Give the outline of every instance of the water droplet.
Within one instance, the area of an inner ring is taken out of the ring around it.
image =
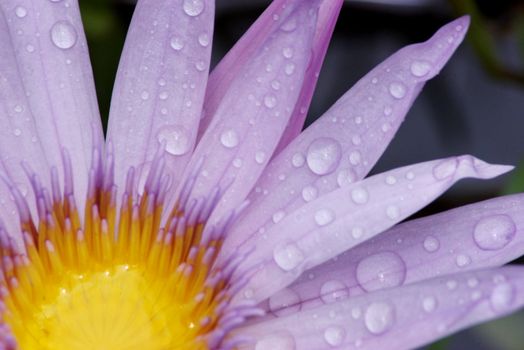
[[[351,232],[351,234],[354,239],[358,239],[362,237],[364,233],[363,229],[359,227],[354,227]]]
[[[304,260],[304,254],[296,244],[292,243],[276,246],[273,252],[273,257],[275,262],[279,267],[285,271],[289,271],[294,269],[300,265]]]
[[[348,185],[356,181],[357,180],[357,176],[353,170],[351,169],[343,169],[338,172],[337,179],[337,184],[341,187],[347,186]]]
[[[203,0],[184,0],[183,5],[183,9],[186,14],[192,17],[194,17],[200,15],[203,11],[205,6]]]
[[[199,60],[195,63],[195,67],[199,72],[205,71],[207,66],[205,61],[201,60]]]
[[[399,286],[404,282],[406,275],[406,265],[400,256],[393,252],[380,252],[367,257],[359,262],[356,269],[356,276],[357,280],[363,289],[367,291],[372,291]]]
[[[354,145],[360,145],[362,141],[361,137],[359,136],[361,135],[354,135],[351,140]]]
[[[305,158],[303,154],[299,153],[295,153],[292,158],[292,165],[297,168],[303,166],[305,162]]]
[[[436,309],[437,303],[437,301],[435,297],[431,296],[429,297],[425,297],[422,302],[423,310],[429,313],[432,312]]]
[[[354,203],[359,204],[366,204],[369,198],[369,195],[367,190],[361,187],[360,187],[353,189],[351,192],[351,198]]]
[[[20,136],[22,133],[21,129],[17,128],[15,130],[14,128],[13,134],[16,136]]]
[[[456,171],[458,164],[458,163],[457,159],[453,158],[454,159],[448,159],[441,162],[436,165],[433,169],[433,173],[434,177],[438,180],[443,180],[452,176]]]
[[[515,292],[514,288],[511,284],[507,283],[502,283],[495,286],[490,297],[490,304],[492,308],[495,312],[502,312],[508,310],[511,306],[514,300],[515,296]]]
[[[268,108],[273,108],[276,106],[277,100],[276,96],[272,94],[269,94],[264,97],[264,105]]]
[[[393,220],[397,220],[400,216],[400,209],[397,207],[399,206],[391,205],[386,208],[386,214],[389,219]]]
[[[285,66],[284,70],[287,75],[291,75],[293,74],[295,69],[295,65],[293,63],[289,63]]]
[[[167,92],[165,91],[161,92],[159,95],[159,99],[164,100],[166,100],[169,96]]]
[[[275,315],[279,316],[283,316],[294,313],[300,310],[301,306],[300,299],[299,295],[294,291],[286,287],[269,298],[269,308]]]
[[[280,82],[277,80],[273,80],[271,83],[271,87],[275,90],[279,90],[281,86]]]
[[[416,60],[418,61],[413,61],[410,67],[410,70],[412,74],[416,77],[422,77],[428,74],[431,68],[431,64],[428,62],[424,61],[420,61]]]
[[[389,304],[385,302],[375,302],[370,305],[366,310],[365,315],[365,323],[366,327],[371,333],[376,334],[381,334],[391,329],[394,323],[395,316],[393,307]]]
[[[405,179],[411,180],[415,179],[415,175],[412,171],[408,171],[410,172],[407,172],[405,176],[407,178]]]
[[[309,202],[317,198],[318,194],[318,190],[316,187],[312,186],[307,186],[303,188],[302,193],[302,198],[307,202]]]
[[[21,105],[17,105],[14,107],[14,111],[17,113],[19,113],[23,112],[23,107]]]
[[[456,265],[459,267],[464,267],[470,264],[471,263],[471,259],[468,255],[462,254],[461,254],[456,257]]]
[[[285,216],[285,212],[282,210],[280,210],[276,212],[272,215],[272,221],[275,223],[277,223],[281,221]]]
[[[283,25],[279,28],[283,31],[287,32],[291,32],[295,30],[297,26],[297,22],[294,17],[282,24]]]
[[[144,100],[144,101],[149,99],[149,93],[147,91],[143,91],[141,94],[141,99]]]
[[[361,160],[361,153],[358,151],[352,151],[349,156],[349,160],[352,165],[356,165],[360,164]]]
[[[438,239],[433,236],[429,235],[424,239],[423,246],[426,251],[431,253],[436,251],[439,249],[440,245],[440,243]]]
[[[316,212],[314,216],[315,221],[319,226],[323,226],[327,225],[332,222],[335,218],[335,215],[333,211],[329,209],[321,209]]]
[[[321,286],[320,291],[320,297],[323,302],[327,304],[346,299],[349,295],[349,291],[346,285],[342,281],[336,280],[331,280],[326,282]]]
[[[338,165],[341,157],[341,147],[339,143],[333,139],[323,137],[315,140],[311,143],[307,151],[307,164],[312,172],[318,175],[325,175],[334,171]]]
[[[346,335],[345,331],[342,327],[338,326],[329,326],[324,332],[324,338],[327,343],[331,346],[335,347],[340,346],[343,342]]]
[[[474,288],[475,287],[479,284],[479,280],[477,279],[478,278],[472,277],[468,279],[467,283],[470,288]]]
[[[397,183],[397,179],[393,175],[389,175],[387,176],[386,176],[385,180],[386,184],[391,185],[393,185]]]
[[[31,53],[35,51],[35,47],[33,45],[29,44],[26,47],[27,52]]]
[[[261,339],[255,345],[255,350],[295,350],[296,346],[295,341],[292,335],[285,333],[287,334],[281,333],[283,334],[272,334]]]
[[[401,99],[405,96],[406,92],[406,86],[402,83],[398,82],[394,82],[389,85],[389,91],[392,96],[397,99]]]
[[[511,217],[502,214],[500,215],[495,215],[481,219],[475,226],[473,234],[475,243],[483,250],[497,250],[503,248],[513,240],[516,232],[516,227],[514,222]]]
[[[262,151],[257,151],[255,154],[255,161],[259,164],[263,164],[266,159],[266,153]]]
[[[225,131],[221,134],[220,139],[222,145],[227,148],[233,148],[237,146],[239,142],[238,136],[236,132],[234,130],[230,129]]]
[[[448,280],[446,283],[446,285],[449,290],[453,290],[456,289],[456,288],[458,284],[455,280]]]
[[[158,140],[161,144],[165,144],[165,151],[173,155],[184,155],[190,150],[191,144],[189,133],[187,129],[182,126],[178,125],[173,125],[162,128],[158,134]]]
[[[73,25],[66,21],[58,21],[52,26],[50,34],[51,35],[51,39],[54,45],[61,49],[69,49],[73,47],[76,43],[77,39],[77,33]]]
[[[201,46],[206,47],[208,46],[210,42],[209,37],[207,33],[201,33],[198,37],[198,41]]]
[[[177,51],[179,51],[184,48],[184,43],[182,39],[178,37],[172,37],[170,41],[170,44],[171,48]]]
[[[243,163],[242,159],[238,158],[235,158],[232,163],[235,168],[241,168]]]
[[[26,17],[27,13],[27,9],[21,6],[17,6],[15,10],[15,13],[17,17],[22,18]]]
[[[293,57],[293,49],[289,47],[287,47],[282,50],[283,57],[288,58],[288,59]]]

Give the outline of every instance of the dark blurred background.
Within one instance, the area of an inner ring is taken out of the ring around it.
[[[466,40],[440,75],[428,84],[408,115],[398,134],[374,170],[379,172],[396,167],[435,158],[468,153],[490,162],[518,165],[522,163],[512,174],[490,181],[466,181],[458,185],[418,215],[425,215],[506,193],[520,192],[524,190],[524,0],[348,0],[343,7],[308,116],[308,124],[319,116],[361,77],[375,65],[406,44],[425,40],[442,25],[460,15],[468,13],[472,16],[472,24]],[[126,32],[134,9],[134,0],[79,0],[88,39],[102,117],[106,126],[113,83]],[[524,349],[524,312],[471,329],[432,345],[427,349]],[[221,58],[270,2],[270,0],[218,0],[213,51],[213,65]]]

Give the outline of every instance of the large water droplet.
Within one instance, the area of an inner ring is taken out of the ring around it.
[[[475,226],[473,234],[475,243],[483,250],[497,250],[502,248],[512,241],[515,236],[516,230],[515,224],[511,217],[503,214],[495,215],[481,219]]]
[[[239,142],[238,136],[235,130],[230,129],[225,131],[221,134],[220,139],[222,145],[227,148],[233,148],[237,146]]]
[[[324,338],[327,344],[334,347],[340,346],[343,342],[346,335],[345,329],[339,326],[329,326],[324,332]]]
[[[255,345],[255,350],[293,350],[296,348],[295,341],[292,335],[285,333],[280,333],[276,334],[272,334],[261,339]]]
[[[353,189],[351,192],[351,198],[354,203],[359,204],[366,204],[369,198],[369,195],[367,190],[361,187],[360,187]]]
[[[376,334],[381,334],[391,329],[394,324],[395,318],[394,308],[388,303],[384,302],[375,302],[370,305],[366,310],[364,318],[366,327],[371,333]]]
[[[200,15],[203,12],[205,5],[203,0],[184,0],[183,5],[183,9],[186,14],[193,17]]]
[[[287,244],[279,245],[274,249],[273,253],[273,257],[275,262],[279,267],[285,271],[289,271],[294,269],[300,265],[304,260],[304,254],[296,244],[292,243]]]
[[[502,312],[508,310],[511,306],[514,300],[515,296],[515,292],[514,288],[511,284],[507,283],[501,283],[494,288],[490,297],[490,304],[492,308],[495,312]]]
[[[58,21],[52,26],[50,34],[51,35],[51,39],[54,45],[61,49],[68,49],[72,48],[75,44],[77,40],[77,33],[73,25],[66,21]]]
[[[425,238],[423,244],[424,249],[428,252],[434,252],[438,250],[440,246],[440,243],[438,239],[433,236],[430,235]]]
[[[358,263],[356,270],[356,277],[358,282],[363,289],[367,291],[372,291],[399,286],[404,282],[406,275],[406,265],[400,256],[393,252],[380,252],[365,258]]]
[[[338,165],[341,157],[341,146],[336,140],[329,138],[322,137],[317,139],[310,144],[307,153],[307,164],[312,172],[319,175],[325,175],[334,171]]]
[[[314,216],[315,221],[319,226],[323,226],[327,225],[332,222],[335,218],[335,215],[333,211],[329,209],[321,209],[316,212]]]
[[[341,281],[337,280],[331,280],[326,282],[321,286],[320,293],[320,297],[323,302],[327,304],[346,299],[349,295],[349,291],[347,286]]]
[[[301,307],[299,295],[294,291],[286,287],[269,298],[269,308],[275,315],[279,316],[283,316],[294,313],[300,310]]]
[[[452,176],[456,171],[458,164],[458,163],[457,159],[453,158],[454,159],[448,159],[441,162],[436,165],[433,169],[433,173],[434,177],[438,180],[443,180]]]
[[[188,130],[182,126],[178,125],[171,125],[173,126],[168,126],[161,129],[158,135],[158,140],[161,144],[165,144],[165,150],[169,153],[173,155],[182,155],[186,154],[189,150],[191,146],[190,138]]]
[[[418,61],[413,61],[410,67],[410,70],[412,74],[416,77],[422,77],[428,74],[431,68],[431,64],[429,62],[425,61],[421,61],[417,60]]]
[[[389,91],[392,96],[397,99],[401,99],[405,96],[406,92],[406,87],[403,83],[399,82],[394,82],[389,85]]]

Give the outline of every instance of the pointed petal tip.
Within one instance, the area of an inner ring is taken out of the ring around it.
[[[471,176],[483,179],[489,179],[497,177],[506,173],[514,169],[514,166],[510,165],[491,164],[484,161],[473,156],[469,155],[465,155],[458,158],[459,162],[459,168],[461,168],[463,175],[467,176]]]

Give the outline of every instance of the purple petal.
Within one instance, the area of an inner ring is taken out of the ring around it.
[[[333,347],[347,349],[405,349],[418,347],[475,324],[506,315],[524,306],[524,267],[506,267],[497,269],[471,272],[437,278],[411,285],[372,293],[321,306],[317,308],[267,320],[239,330],[237,334],[254,338],[256,349],[327,349]],[[300,300],[289,295],[285,298],[274,296],[286,304],[295,303],[295,311],[300,310]],[[274,303],[274,314],[278,314],[278,303]]]
[[[499,266],[515,259],[524,254],[524,194],[502,197],[466,206],[428,217],[403,223],[315,268],[307,271],[289,288],[303,300],[308,300],[302,308],[309,308],[322,304],[323,300],[348,295],[352,296],[380,289],[393,287],[439,276],[470,270]]]
[[[259,301],[293,282],[301,273],[363,242],[393,226],[429,203],[461,178],[492,178],[508,171],[512,167],[504,166],[490,165],[470,156],[442,159],[400,168],[380,174],[331,192],[289,213],[282,211],[276,213],[272,219],[278,223],[265,232],[259,232],[241,247],[247,251],[257,247],[242,264],[246,268],[261,266],[245,288],[247,296]]]
[[[62,171],[62,148],[66,149],[71,159],[75,182],[75,190],[83,199],[87,188],[87,176],[93,148],[102,148],[103,136],[85,38],[77,2],[71,0],[67,5],[50,1],[8,1],[0,2],[2,14],[0,36],[2,50],[0,56],[0,102],[2,106],[2,133],[0,144],[3,165],[7,173],[23,194],[29,190],[29,184],[21,166],[22,161],[28,163],[32,169],[38,173],[43,184],[49,185],[49,167],[56,167],[61,177]],[[33,200],[28,200],[34,211]],[[18,220],[14,217],[8,220]]]
[[[290,117],[299,95],[310,59],[312,42],[316,26],[318,5],[318,1],[301,1],[294,5],[286,7],[280,17],[280,24],[257,49],[249,63],[236,76],[217,108],[213,121],[199,143],[187,173],[192,175],[196,168],[201,169],[196,178],[192,196],[197,197],[207,194],[218,185],[224,186],[230,185],[217,209],[216,216],[238,206],[245,198],[262,171],[278,143],[280,137]]]
[[[115,156],[115,174],[118,183],[122,183],[130,166],[136,167],[140,173],[142,184],[147,174],[153,157],[160,147],[165,147],[166,163],[173,181],[178,182],[193,149],[204,97],[208,73],[213,32],[214,1],[208,0],[196,2],[178,0],[174,1],[140,0],[137,5],[122,55],[112,100],[108,137],[114,148]]]
[[[220,102],[239,73],[244,69],[271,34],[277,30],[283,23],[282,15],[288,6],[296,6],[297,0],[275,0],[271,4],[228,53],[211,73],[206,92],[206,97],[203,118],[201,122],[199,133],[200,135],[204,133],[212,119]],[[322,63],[343,1],[339,0],[323,0],[320,6],[315,35],[313,40],[311,61],[306,71],[301,93],[278,148],[279,150],[284,146],[301,131],[308,106],[310,102]],[[296,23],[288,22],[286,30],[294,30]]]
[[[223,249],[232,249],[256,230],[267,230],[273,225],[271,218],[274,213],[284,208],[288,211],[298,208],[314,198],[361,179],[365,176],[376,162],[394,135],[411,105],[426,81],[436,75],[448,60],[464,37],[469,21],[468,17],[463,17],[443,27],[427,42],[406,47],[395,54],[372,71],[343,96],[329,111],[297,138],[271,162],[249,197],[251,204],[228,237],[229,242]]]

